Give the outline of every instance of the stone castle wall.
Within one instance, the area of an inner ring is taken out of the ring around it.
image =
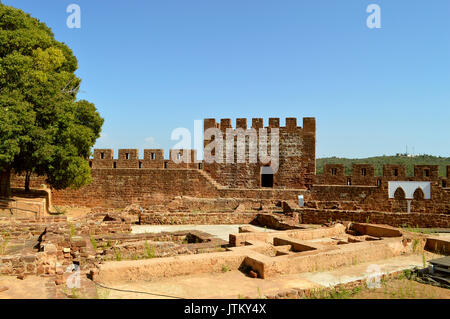
[[[324,173],[315,176],[315,183],[308,195],[308,207],[330,209],[345,209],[368,210],[391,212],[407,212],[407,200],[403,197],[388,199],[388,181],[429,181],[431,185],[431,199],[426,200],[421,197],[420,191],[417,191],[411,203],[411,211],[423,213],[450,214],[450,188],[448,188],[449,174],[445,177],[439,177],[438,165],[414,165],[414,176],[407,176],[405,167],[401,165],[383,165],[383,176],[375,176],[373,164],[353,164],[353,175],[345,175],[343,164],[325,164]],[[449,172],[450,165],[446,171]]]
[[[450,214],[450,166],[447,167],[447,177],[439,177],[437,165],[415,165],[414,176],[407,176],[403,165],[384,165],[382,176],[375,176],[374,166],[367,164],[353,164],[353,175],[346,175],[343,164],[331,164],[325,165],[323,174],[315,175],[316,165],[316,123],[314,118],[303,118],[303,127],[298,126],[296,118],[287,118],[285,126],[281,126],[279,118],[270,118],[266,128],[269,135],[272,129],[279,128],[279,169],[273,176],[273,187],[261,187],[261,168],[266,165],[258,160],[254,163],[249,163],[248,146],[245,151],[246,163],[236,164],[237,151],[236,136],[234,138],[234,163],[209,163],[197,160],[195,150],[170,150],[169,159],[164,159],[164,151],[160,149],[144,149],[144,158],[139,158],[138,149],[120,149],[115,160],[112,149],[95,149],[93,158],[89,160],[93,183],[80,189],[52,190],[52,200],[54,205],[89,207],[120,208],[136,203],[146,207],[156,204],[164,204],[178,196],[186,196],[202,198],[243,198],[269,200],[297,200],[298,195],[304,194],[306,206],[311,208],[397,212],[407,212],[407,201],[402,198],[388,199],[388,181],[431,181],[431,199],[427,201],[419,196],[413,200],[411,207],[413,212],[444,214]],[[232,128],[230,119],[223,119],[218,122],[214,119],[205,119],[203,128],[218,128],[222,133],[226,142],[227,132],[235,134],[240,128],[244,133],[248,132],[247,119],[237,119],[236,128]],[[24,177],[12,175],[12,187],[24,187]],[[45,177],[32,177],[30,186],[35,188],[45,184]],[[250,127],[257,131],[264,127],[263,119],[253,119]],[[206,147],[211,141],[205,139],[204,143]],[[190,163],[182,162],[190,156]],[[246,134],[246,146],[250,142]],[[227,150],[225,142],[223,151]]]
[[[211,128],[218,128],[222,132],[224,141],[223,145],[224,163],[203,163],[204,170],[223,187],[261,188],[261,168],[268,164],[262,163],[259,158],[254,158],[256,163],[251,163],[248,146],[252,142],[250,136],[250,130],[254,129],[259,140],[260,129],[266,128],[268,139],[268,154],[271,155],[270,141],[272,129],[279,129],[279,169],[273,176],[273,188],[298,189],[304,189],[312,184],[315,171],[315,150],[316,128],[314,118],[303,118],[303,127],[297,126],[297,118],[286,118],[286,126],[280,126],[280,118],[269,118],[269,125],[264,127],[262,118],[254,118],[250,129],[247,125],[247,119],[236,119],[236,128],[232,128],[230,119],[221,119],[219,123],[214,119],[204,119],[204,126],[205,131]],[[245,163],[237,163],[238,148],[236,135],[240,129],[245,135]],[[234,158],[232,163],[226,162],[227,138],[233,138],[233,143]],[[213,140],[204,140],[205,148]],[[235,137],[229,137],[230,133]]]

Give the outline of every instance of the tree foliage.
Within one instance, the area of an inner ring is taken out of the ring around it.
[[[43,23],[20,10],[0,3],[0,171],[12,170],[18,173],[35,174],[47,177],[48,184],[57,189],[72,187],[78,188],[90,182],[90,170],[87,159],[96,140],[99,136],[103,122],[93,103],[76,99],[81,80],[74,74],[78,67],[78,62],[72,51],[66,44],[56,41],[51,30]]]

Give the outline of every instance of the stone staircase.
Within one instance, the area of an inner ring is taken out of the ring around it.
[[[197,170],[201,175],[207,179],[209,183],[210,183],[217,189],[224,189],[228,188],[220,184],[215,180],[206,172],[202,170],[198,169],[200,170]]]

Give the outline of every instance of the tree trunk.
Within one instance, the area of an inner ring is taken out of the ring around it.
[[[30,190],[30,180],[31,172],[26,172],[25,177],[25,192],[29,192]]]
[[[10,198],[11,196],[10,177],[11,173],[11,169],[10,168],[6,168],[0,171],[0,197],[6,198]]]

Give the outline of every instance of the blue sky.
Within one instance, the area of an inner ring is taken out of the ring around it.
[[[7,4],[21,9],[44,22],[54,31],[57,40],[67,43],[73,50],[79,61],[78,74],[83,80],[79,98],[94,102],[105,120],[102,136],[95,147],[121,148],[163,148],[167,151],[177,142],[170,139],[171,131],[179,126],[193,129],[193,121],[206,118],[264,117],[267,124],[269,117],[291,117],[313,116],[317,118],[317,156],[363,157],[404,152],[407,145],[416,152],[450,157],[450,0],[397,0],[393,1],[337,0],[132,0],[125,1],[77,0],[2,0]],[[381,29],[370,29],[366,26],[367,6],[373,3],[381,5]],[[68,29],[66,8],[71,2],[81,6],[81,29]]]

